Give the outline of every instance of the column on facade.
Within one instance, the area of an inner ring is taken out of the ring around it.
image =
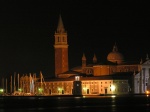
[[[145,88],[146,86],[145,83],[146,85],[145,80],[146,82],[145,77],[146,79],[145,74],[145,68],[143,68],[143,92],[145,92]]]
[[[139,82],[139,92],[142,93],[142,71],[140,71],[140,75]]]

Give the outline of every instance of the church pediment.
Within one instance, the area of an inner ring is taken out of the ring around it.
[[[147,61],[142,64],[144,65],[150,65],[150,60],[147,60]]]

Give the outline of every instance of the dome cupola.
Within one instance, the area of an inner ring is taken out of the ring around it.
[[[107,60],[114,63],[121,64],[124,62],[124,56],[119,52],[118,51],[117,45],[115,44],[113,48],[112,52],[109,53],[107,57]]]

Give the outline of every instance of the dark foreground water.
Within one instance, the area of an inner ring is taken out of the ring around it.
[[[129,95],[127,96],[118,96],[114,97],[110,96],[80,96],[76,97],[70,96],[27,96],[1,96],[0,99],[0,112],[127,112],[131,111],[138,112],[150,112],[150,96],[142,95]]]

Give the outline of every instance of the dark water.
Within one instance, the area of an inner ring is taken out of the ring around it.
[[[78,97],[68,96],[52,96],[54,97],[48,96],[24,96],[20,97],[16,96],[1,96],[0,99],[0,112],[127,112],[131,111],[138,112],[150,112],[150,96],[142,95],[130,95],[126,96],[118,96],[114,97],[110,96],[82,96]]]

